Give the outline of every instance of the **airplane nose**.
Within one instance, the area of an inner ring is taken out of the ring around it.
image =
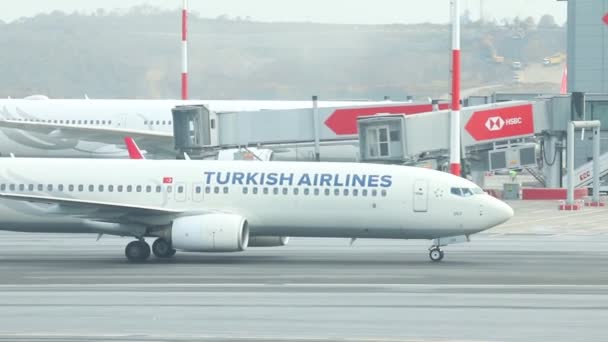
[[[494,225],[498,225],[504,223],[510,219],[514,216],[514,212],[512,208],[506,203],[502,201],[492,197],[493,201],[492,206],[494,210],[493,217],[495,221]]]

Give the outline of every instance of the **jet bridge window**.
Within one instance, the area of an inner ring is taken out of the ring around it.
[[[43,184],[38,184],[37,189],[39,191],[43,191],[44,187]],[[3,188],[2,190],[4,190]]]
[[[9,187],[10,191],[15,191],[15,184],[10,184]]]
[[[6,184],[1,184],[0,187],[0,191],[5,191],[6,189]]]
[[[20,184],[19,187],[19,191],[24,191],[25,189],[25,188],[24,184]]]
[[[32,184],[31,183],[28,187],[28,189],[30,192],[34,190],[34,185]]]
[[[386,157],[390,156],[390,141],[389,126],[381,126],[379,127],[371,127],[367,129],[367,141],[369,157],[372,158],[377,158]]]

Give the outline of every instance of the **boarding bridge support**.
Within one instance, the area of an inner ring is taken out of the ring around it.
[[[560,209],[567,210],[575,210],[582,209],[581,205],[575,203],[574,192],[575,182],[574,159],[574,151],[575,129],[592,129],[593,139],[593,196],[591,204],[593,206],[600,206],[600,198],[599,194],[600,190],[600,131],[601,123],[598,119],[591,121],[571,121],[568,126],[567,140],[567,200],[565,205]]]

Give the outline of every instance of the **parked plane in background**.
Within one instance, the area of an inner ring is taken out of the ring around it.
[[[157,257],[170,257],[178,250],[192,252],[239,252],[249,247],[285,245],[288,237],[379,238],[387,239],[433,239],[429,257],[436,262],[444,258],[440,247],[449,244],[468,241],[471,235],[503,223],[513,216],[513,211],[508,205],[486,194],[472,182],[446,173],[419,168],[388,165],[338,163],[257,162],[220,161],[37,159],[4,158],[0,163],[0,229],[27,232],[94,233],[136,237],[124,250],[128,260],[145,261],[151,253],[145,237],[156,237],[152,250]]]
[[[228,101],[202,100],[105,100],[75,99],[71,100],[55,99],[2,99],[0,103],[0,156],[7,156],[12,153],[21,157],[119,158],[128,156],[122,145],[123,136],[132,136],[144,150],[153,155],[164,157],[174,157],[174,148],[172,118],[172,109],[179,105],[206,105],[211,111],[220,112],[254,111],[266,109],[283,109],[312,108],[312,101],[252,101],[232,100]],[[338,101],[318,101],[318,107],[354,106],[384,104],[388,102]]]

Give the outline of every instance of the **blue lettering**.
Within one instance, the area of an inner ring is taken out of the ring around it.
[[[320,182],[319,186],[324,186],[331,187],[331,183],[333,176],[330,174],[321,174],[320,177]]]
[[[298,180],[297,186],[312,186],[311,182],[310,177],[307,173],[301,175],[299,182]]]
[[[280,176],[280,185],[282,186],[286,185],[290,186],[293,184],[293,180],[294,176],[293,173],[287,174],[283,174],[283,172]]]
[[[347,174],[346,177],[345,184],[343,185],[347,186],[351,186],[350,182],[351,174]]]
[[[311,185],[317,186],[319,185],[318,182],[319,175],[318,174],[314,174],[313,184]]]
[[[335,174],[334,177],[334,185],[335,187],[339,187],[344,186],[344,184],[339,182],[340,180],[340,176],[339,174]]]
[[[381,177],[381,180],[382,182],[380,186],[383,187],[390,187],[392,184],[392,176],[388,175],[385,175]]]
[[[357,174],[353,175],[353,186],[357,186],[364,187],[366,186],[366,176],[364,175],[355,175]]]
[[[260,176],[260,185],[265,185],[265,175],[266,177],[265,173],[261,173]]]
[[[245,176],[245,174],[241,172],[235,172],[234,174],[233,172],[233,177],[232,184],[236,184],[243,185],[243,180]]]
[[[267,180],[266,185],[272,186],[277,184],[278,182],[278,174],[276,173],[269,173],[267,176]]]
[[[246,184],[247,185],[258,185],[258,184],[255,178],[259,174],[257,173],[247,173]]]
[[[206,179],[205,183],[207,184],[210,184],[211,182],[211,177],[217,172],[204,172],[205,177],[206,175]]]
[[[371,187],[378,187],[378,184],[380,176],[378,175],[369,175],[368,180],[368,186]]]
[[[225,173],[219,172],[216,176],[216,180],[217,184],[222,185],[228,184],[230,179],[230,172]],[[222,175],[225,175],[225,179],[222,179]]]

